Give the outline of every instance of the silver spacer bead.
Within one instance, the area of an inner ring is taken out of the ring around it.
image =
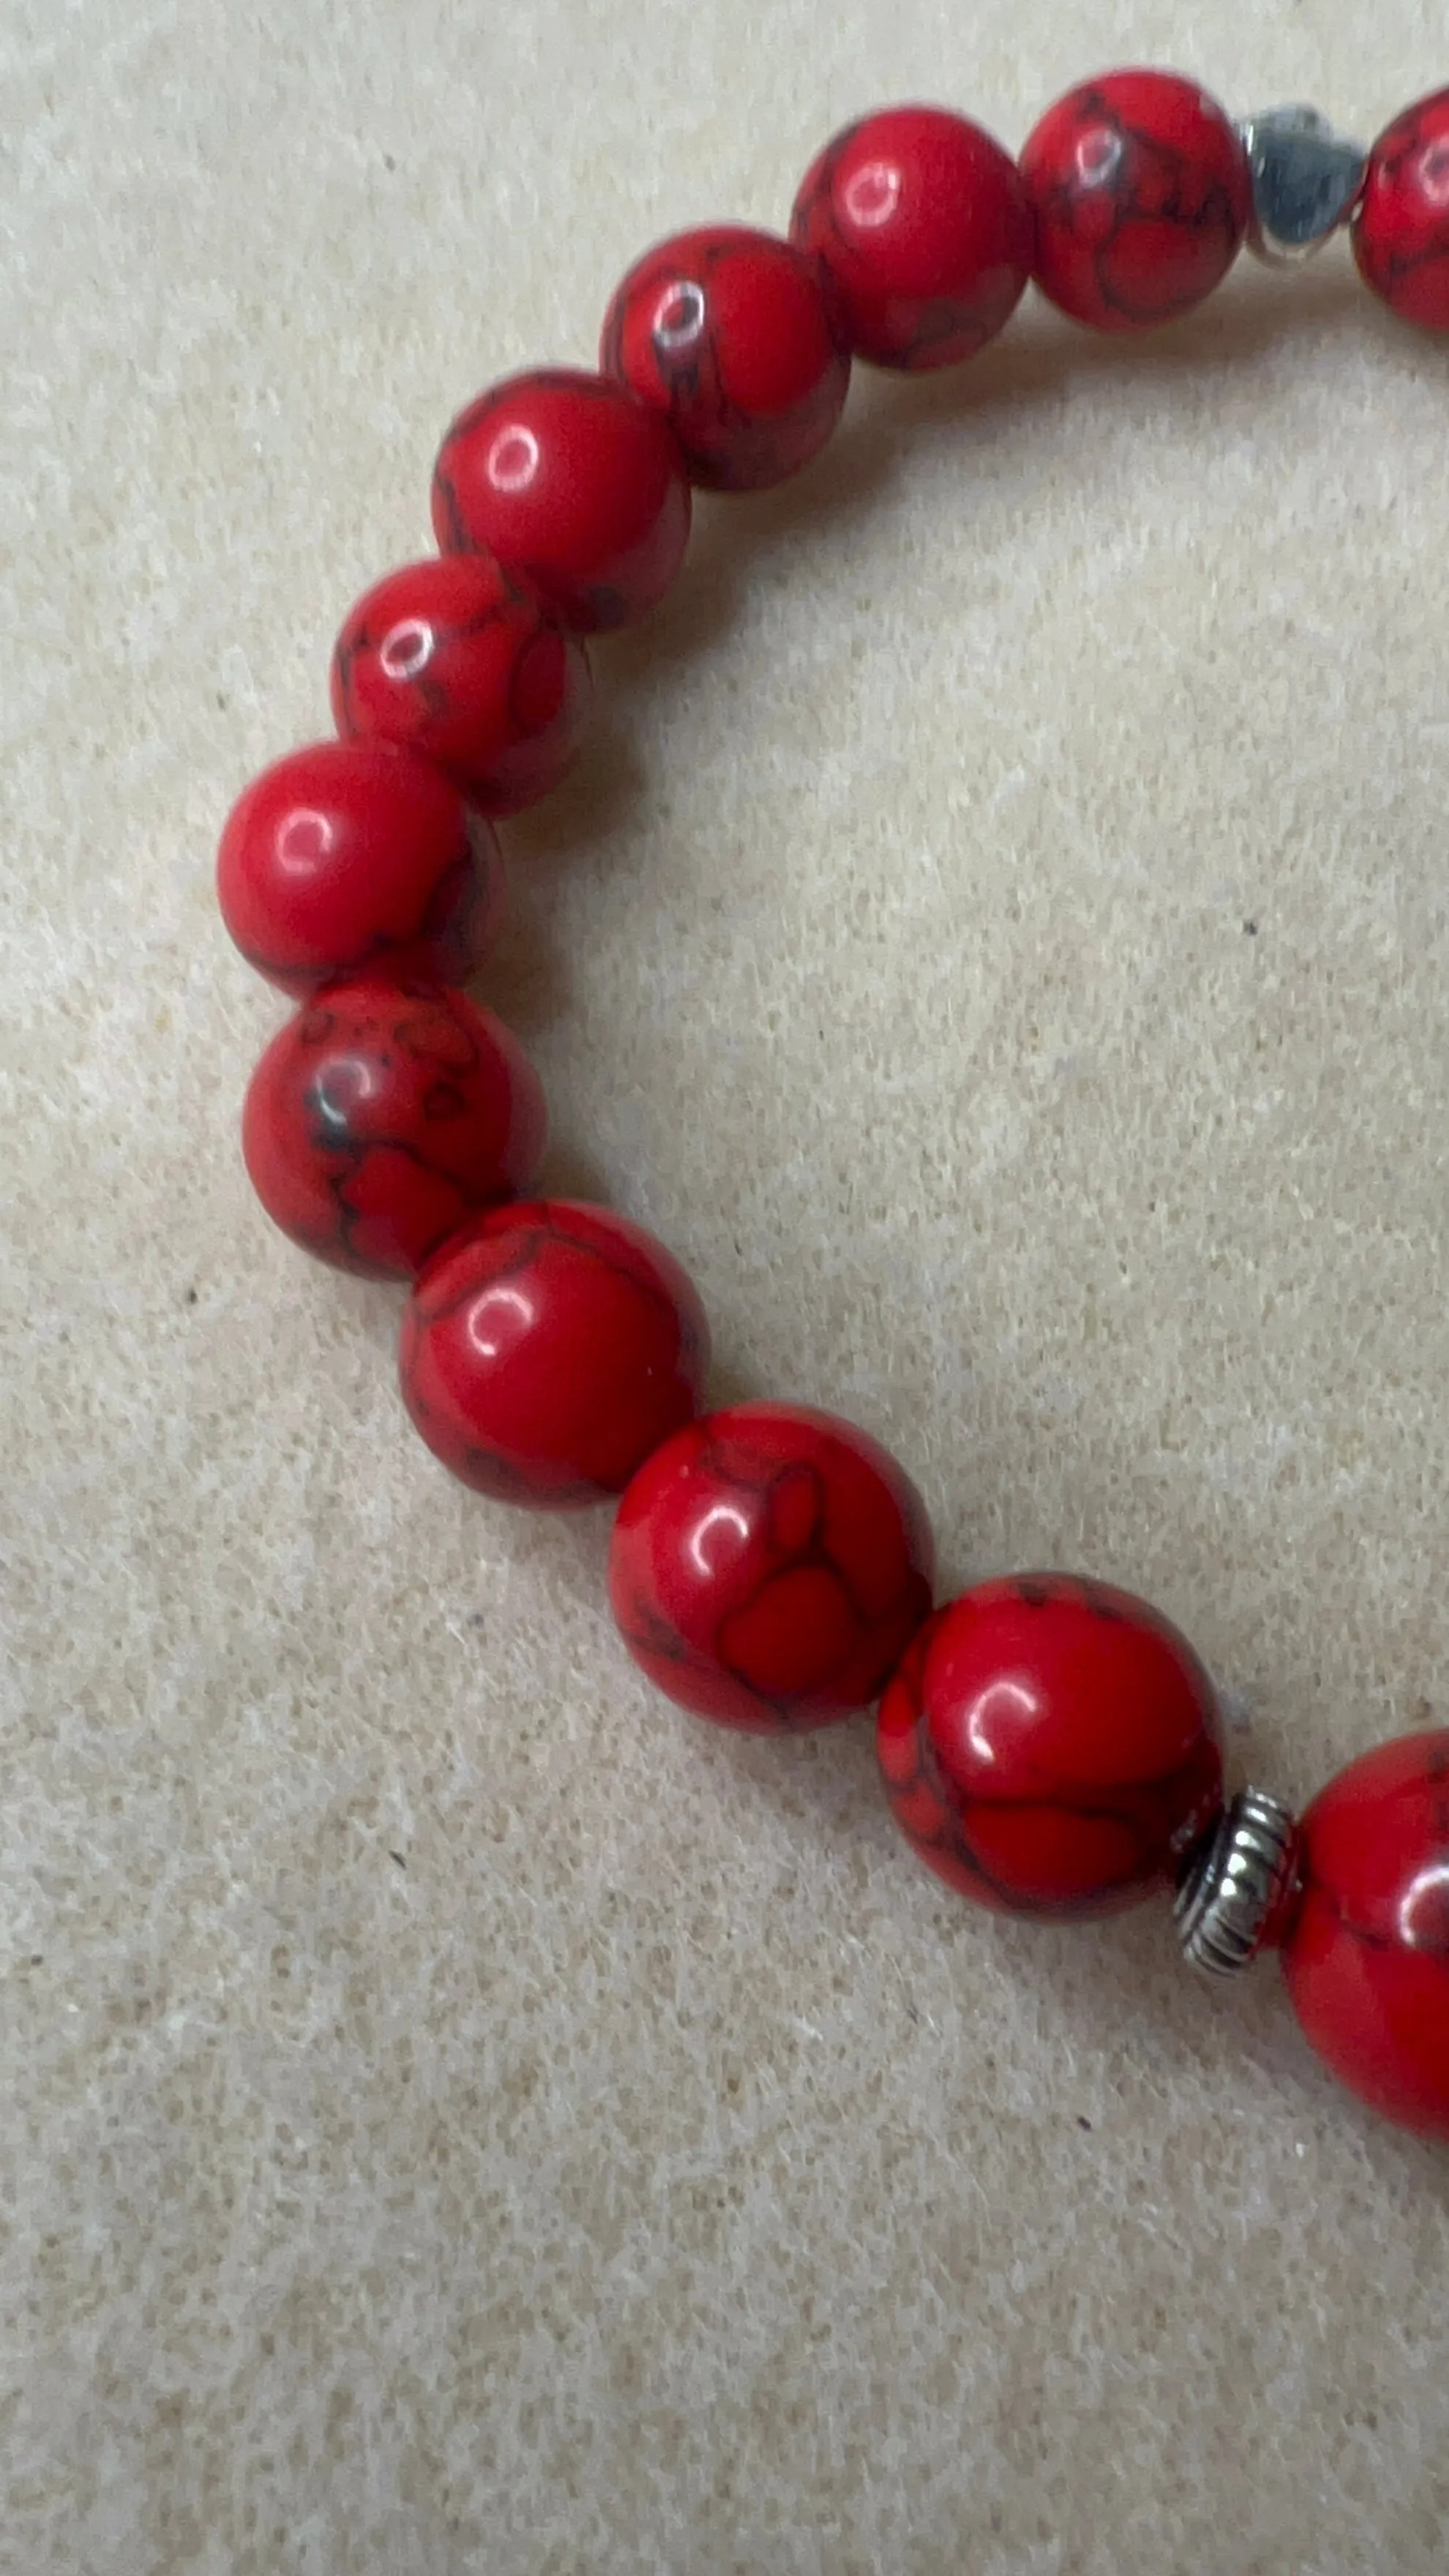
[[[1213,1834],[1190,1858],[1178,1886],[1174,1911],[1184,1957],[1191,1966],[1212,1974],[1235,1975],[1257,1955],[1265,1928],[1290,1885],[1296,1855],[1297,1827],[1290,1810],[1266,1793],[1250,1787],[1237,1794],[1224,1811]]]
[[[1268,264],[1295,264],[1311,256],[1351,217],[1363,189],[1369,157],[1362,146],[1339,135],[1316,109],[1296,105],[1263,111],[1240,121],[1238,128],[1250,165],[1253,207],[1249,244]]]

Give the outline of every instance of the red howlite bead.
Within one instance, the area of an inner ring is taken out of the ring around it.
[[[1183,1855],[1222,1806],[1222,1744],[1213,1686],[1184,1637],[1144,1601],[1097,1583],[1049,1572],[983,1583],[938,1612],[915,1640],[881,1702],[877,1734],[880,1765],[895,1818],[925,1863],[961,1892],[987,1907],[1039,1916],[1080,1917],[1117,1912],[1172,1879]]]
[[[496,926],[503,895],[502,861],[495,834],[448,779],[415,755],[380,744],[325,742],[285,755],[255,779],[238,800],[222,832],[217,875],[220,909],[233,940],[256,969],[283,989],[302,996],[323,982],[378,969],[398,978],[462,984],[475,972]]]
[[[509,571],[522,578],[564,624],[582,633],[620,627],[640,617],[668,591],[682,564],[690,528],[691,498],[682,458],[665,422],[610,377],[556,368],[517,375],[486,391],[452,423],[439,453],[433,477],[432,518],[439,546],[449,554],[487,548]]]
[[[1220,282],[1238,252],[1251,214],[1251,178],[1242,140],[1223,110],[1193,82],[1165,72],[1116,70],[1067,94],[1040,122],[1023,148],[1020,166],[1037,223],[1036,281],[1046,295],[1072,318],[1110,333],[1154,328],[1194,307]]]
[[[930,106],[903,106],[874,113],[838,133],[808,170],[792,211],[791,240],[821,262],[838,328],[851,352],[877,365],[915,371],[942,367],[970,357],[1001,329],[1020,299],[1034,262],[1034,222],[1022,181],[1012,160],[985,130],[958,116]]]
[[[1379,1746],[1352,1763],[1318,1794],[1302,1820],[1299,1868],[1301,1895],[1283,1945],[1283,1966],[1293,2007],[1310,2042],[1342,2082],[1379,2114],[1432,2137],[1449,2139],[1449,1728],[1407,1735]]]
[[[457,993],[369,980],[324,987],[271,1042],[252,1077],[243,1114],[243,1149],[250,1177],[270,1217],[304,1248],[334,1265],[373,1277],[410,1277],[470,1216],[527,1186],[542,1157],[547,1123],[541,1084],[517,1042],[498,1020]]]
[[[474,1489],[517,1504],[561,1508],[585,1505],[621,1492],[647,1456],[697,1410],[710,1347],[703,1307],[685,1272],[647,1232],[605,1209],[574,1202],[534,1201],[496,1210],[447,1243],[420,1277],[404,1314],[400,1350],[402,1394],[417,1429],[442,1462]]]
[[[632,1657],[666,1694],[686,1708],[733,1727],[766,1733],[824,1725],[872,1702],[930,1609],[934,1550],[923,1502],[897,1463],[867,1435],[821,1411],[783,1404],[747,1403],[711,1414],[679,1431],[640,1468],[623,1495],[610,1547],[609,1584],[614,1613]]]
[[[446,772],[480,810],[492,814],[512,813],[542,797],[562,778],[576,751],[592,685],[584,647],[545,616],[537,601],[487,553],[431,558],[394,570],[357,601],[340,631],[331,671],[332,710],[339,734],[403,744]]]
[[[1353,232],[1355,255],[1364,280],[1405,320],[1431,330],[1449,330],[1449,89],[1444,89],[1411,107],[1387,129],[1374,146]]]
[[[601,365],[670,422],[694,483],[725,491],[767,488],[797,471],[824,446],[838,420],[847,392],[850,361],[835,335],[818,263],[778,237],[740,226],[722,225],[678,234],[650,251],[629,271],[610,302],[601,337]]]

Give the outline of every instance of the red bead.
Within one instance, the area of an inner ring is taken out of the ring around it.
[[[502,860],[492,828],[471,810],[455,786],[416,755],[379,744],[326,742],[293,752],[274,763],[243,792],[224,827],[218,858],[218,896],[228,931],[251,964],[283,989],[302,996],[324,981],[377,969],[399,978],[462,984],[473,974],[490,940],[503,900]]]
[[[521,577],[562,622],[581,633],[616,628],[640,617],[666,593],[680,569],[689,535],[691,499],[682,459],[665,423],[608,377],[559,368],[516,375],[485,392],[452,423],[440,451],[433,478],[432,515],[439,546],[448,553],[488,548],[509,571]]]
[[[840,415],[849,381],[849,359],[834,333],[818,263],[775,236],[740,226],[720,225],[679,234],[655,247],[629,271],[610,302],[601,337],[601,364],[670,421],[694,483],[722,490],[762,489],[797,471],[825,445]]]
[[[1213,1686],[1184,1637],[1144,1601],[1094,1582],[1051,1573],[988,1581],[939,1611],[914,1642],[880,1705],[878,1754],[893,1813],[922,1859],[952,1886],[987,1907],[1041,1916],[1077,1917],[1117,1912],[1173,1878],[1179,1861],[1222,1804],[1222,1747]]]
[[[1436,2138],[1449,2139],[1449,1728],[1409,1734],[1378,1747],[1352,1763],[1318,1794],[1302,1821],[1300,1860],[1301,1897],[1284,1942],[1283,1963],[1291,2001],[1308,2038],[1342,2082],[1378,2113]]]
[[[683,1270],[649,1234],[606,1209],[572,1202],[535,1201],[493,1211],[448,1243],[421,1275],[405,1312],[399,1356],[403,1397],[423,1439],[455,1474],[482,1493],[521,1504],[568,1509],[621,1492],[647,1456],[697,1410],[710,1345],[700,1299]]]
[[[1250,216],[1251,182],[1244,145],[1225,113],[1192,81],[1161,71],[1117,70],[1074,90],[1050,109],[1025,144],[1020,164],[1037,225],[1036,281],[1046,295],[1073,318],[1111,333],[1149,329],[1191,309],[1220,282],[1240,248]]]
[[[969,357],[1003,327],[1021,297],[1033,264],[1035,224],[1015,163],[982,128],[949,112],[928,106],[903,106],[873,114],[838,133],[810,168],[795,200],[791,241],[819,259],[825,271],[837,325],[852,353],[878,365],[913,370],[940,368]]]
[[[1444,89],[1411,107],[1385,131],[1374,146],[1353,232],[1355,256],[1365,281],[1405,320],[1431,330],[1449,330],[1449,89]]]
[[[546,1139],[546,1109],[537,1076],[510,1032],[461,994],[369,980],[323,988],[271,1042],[252,1077],[243,1115],[243,1148],[249,1174],[269,1215],[290,1237],[327,1262],[372,1277],[408,1277],[472,1215],[525,1187],[536,1170]]]
[[[730,1726],[761,1732],[820,1726],[872,1702],[930,1610],[934,1550],[923,1503],[897,1463],[863,1432],[820,1411],[782,1404],[747,1403],[711,1414],[679,1431],[644,1463],[623,1495],[611,1545],[609,1580],[614,1613],[635,1662],[678,1704]]]
[[[559,782],[574,756],[591,689],[585,649],[544,615],[536,599],[485,553],[428,558],[388,574],[355,604],[339,633],[331,673],[332,708],[339,734],[404,744],[447,773],[483,812],[505,815],[537,800]]]

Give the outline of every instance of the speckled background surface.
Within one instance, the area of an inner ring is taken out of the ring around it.
[[[257,764],[324,727],[329,639],[356,591],[427,541],[427,471],[445,421],[489,376],[534,358],[585,359],[614,278],[658,232],[713,213],[778,223],[815,145],[859,107],[914,93],[962,104],[1015,144],[1061,86],[1119,58],[1178,63],[1240,108],[1304,94],[1364,132],[1449,75],[1443,8],[1414,0],[1049,7],[1047,0],[623,7],[7,0],[3,39],[3,1235],[4,1925],[0,2563],[30,2576],[1188,2576],[1431,2576],[1449,2522],[1449,2165],[1356,2112],[1299,2042],[1272,1972],[1206,1995],[1179,1972],[1160,1911],[1080,1935],[979,1919],[918,1870],[882,1810],[866,1724],[784,1747],[731,1742],[653,1700],[613,1639],[600,1588],[605,1519],[517,1519],[454,1488],[409,1432],[391,1384],[396,1298],[309,1267],[251,1205],[234,1144],[243,1081],[280,1008],[225,945],[209,882],[220,818]],[[863,378],[829,457],[778,497],[703,508],[688,576],[651,623],[600,653],[601,719],[574,786],[512,832],[514,918],[482,990],[523,1033],[551,1092],[557,1184],[607,1195],[665,1235],[706,1293],[724,1390],[792,1394],[852,1412],[907,1460],[936,1512],[948,1581],[1034,1561],[1077,1564],[1157,1598],[1255,1717],[1254,1771],[1289,1796],[1444,1698],[1449,1470],[1446,355],[1373,308],[1341,247],[1298,280],[1243,268],[1208,312],[1145,346],[1099,346],[1036,306],[974,370],[916,387]]]

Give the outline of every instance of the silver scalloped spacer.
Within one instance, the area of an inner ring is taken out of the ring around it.
[[[1296,1859],[1298,1829],[1291,1811],[1268,1793],[1249,1787],[1238,1793],[1224,1810],[1213,1833],[1190,1856],[1178,1885],[1174,1913],[1184,1957],[1191,1966],[1214,1975],[1235,1975],[1248,1966],[1261,1948],[1265,1930],[1289,1891]]]

